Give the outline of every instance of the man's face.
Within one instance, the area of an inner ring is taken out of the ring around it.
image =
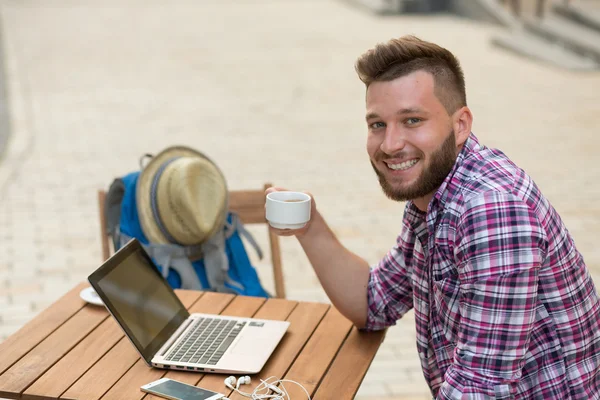
[[[397,201],[414,200],[432,195],[442,183],[454,165],[458,151],[451,118],[442,104],[434,94],[434,81],[432,75],[423,71],[417,71],[389,82],[374,82],[368,87],[366,99],[368,133],[367,150],[373,166],[385,194],[390,198]]]

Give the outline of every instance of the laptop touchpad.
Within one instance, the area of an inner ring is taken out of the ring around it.
[[[272,347],[273,342],[272,338],[261,338],[260,336],[253,334],[249,334],[251,332],[243,332],[248,334],[244,334],[231,350],[231,353],[238,355],[257,354],[257,348]]]

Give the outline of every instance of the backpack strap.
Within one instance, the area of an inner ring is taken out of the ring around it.
[[[232,222],[226,221],[225,233],[226,231],[226,240],[236,231],[249,242],[256,252],[260,260],[264,259],[262,250],[254,238],[250,233],[244,226],[239,217],[236,213],[230,212]]]
[[[221,229],[201,244],[204,260],[206,276],[210,286],[212,288],[218,292],[233,293],[237,292],[225,286],[226,281],[229,285],[238,286],[235,282],[230,279],[228,275],[229,267],[229,260],[226,253],[226,240],[225,229]]]

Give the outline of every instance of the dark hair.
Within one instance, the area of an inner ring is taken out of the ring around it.
[[[458,59],[448,50],[430,42],[424,41],[414,36],[404,36],[397,39],[392,39],[385,43],[380,43],[360,56],[355,63],[355,68],[362,82],[368,87],[374,81],[390,81],[419,70],[425,71],[431,74],[434,80],[434,92],[447,111],[451,115],[461,107],[466,106],[466,96],[464,75]]]

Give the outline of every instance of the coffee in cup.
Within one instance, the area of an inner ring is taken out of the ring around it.
[[[266,218],[270,225],[279,229],[299,229],[305,226],[310,219],[311,203],[311,197],[305,193],[288,191],[282,191],[278,192],[272,192],[267,195],[266,200]]]

